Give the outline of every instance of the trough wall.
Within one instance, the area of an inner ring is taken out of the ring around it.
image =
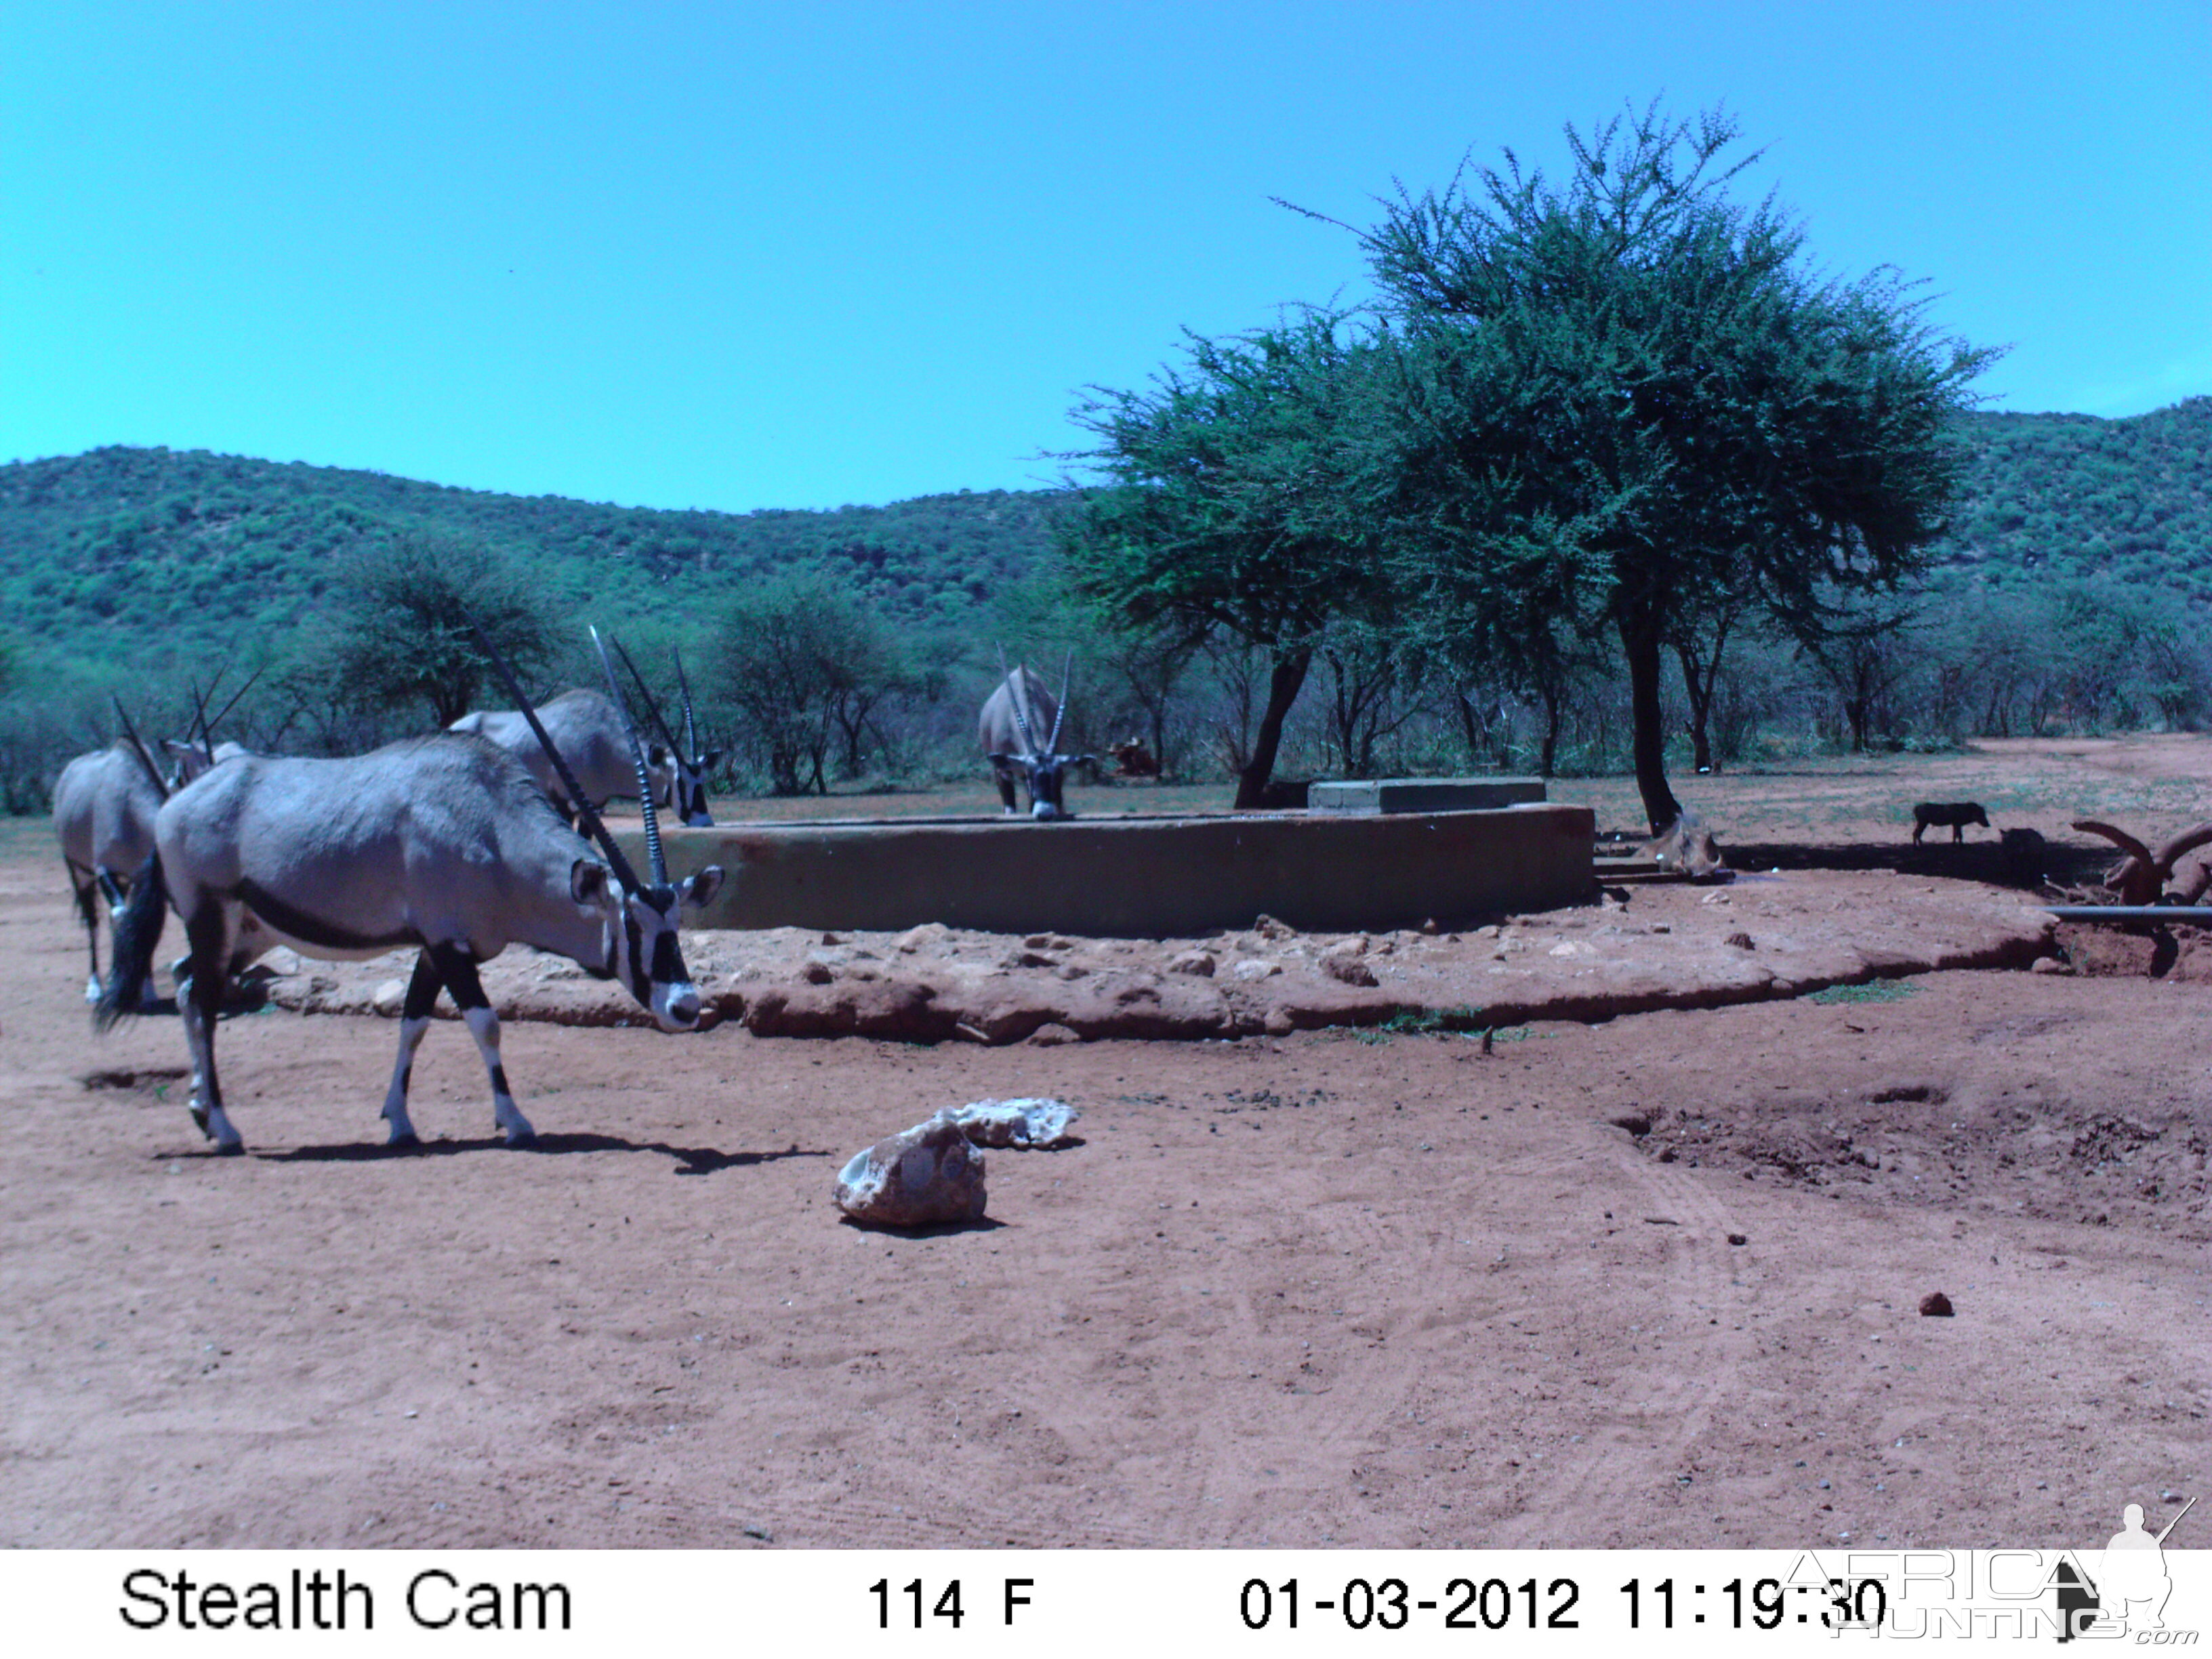
[[[1304,930],[1348,931],[1419,926],[1425,920],[1537,911],[1594,898],[1593,815],[1588,807],[1540,804],[1486,811],[1358,817],[1249,814],[1055,822],[949,820],[753,823],[663,830],[672,875],[679,878],[712,863],[726,872],[721,892],[695,925],[746,930],[781,926],[896,931],[927,922],[999,933],[1057,932],[1098,937],[1176,938],[1248,926],[1264,913]],[[646,862],[641,831],[615,832],[641,869]]]

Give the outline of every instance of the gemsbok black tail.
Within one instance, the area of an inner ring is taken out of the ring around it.
[[[111,975],[94,1008],[92,1017],[94,1031],[106,1033],[123,1016],[140,1010],[151,978],[155,955],[166,925],[169,902],[158,850],[136,874],[125,908],[113,924]]]

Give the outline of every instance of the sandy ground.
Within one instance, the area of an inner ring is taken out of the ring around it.
[[[388,1019],[269,1012],[226,1022],[225,1079],[249,1157],[212,1158],[185,1115],[178,1024],[149,1018],[96,1042],[85,1030],[81,939],[44,842],[18,834],[0,855],[0,1092],[16,1136],[0,1176],[0,1542],[18,1546],[1709,1545],[2077,1543],[2107,1534],[2118,1504],[2199,1485],[2206,1461],[2210,987],[2186,975],[1944,970],[1854,991],[1504,1029],[1487,1055],[1472,1035],[1328,1029],[1218,1040],[906,1043],[757,1036],[738,1018],[696,1037],[536,1022],[510,1028],[506,1058],[539,1146],[501,1150],[474,1049],[453,1025],[432,1032],[415,1074],[421,1152],[386,1154],[377,1119],[395,1031]],[[1732,782],[1746,824],[1807,865],[1907,866],[1898,906],[1997,902],[1991,889],[1929,878],[1888,816],[1893,801],[2045,790],[2037,824],[2087,809],[2162,831],[2204,807],[2211,744],[1995,756]],[[827,1194],[846,1157],[946,1103],[1022,1094],[1060,1095],[1082,1109],[1076,1147],[988,1154],[991,1223],[972,1230],[887,1236],[841,1222]],[[1839,877],[1734,891],[1778,905]],[[1941,1290],[1956,1316],[1917,1313]],[[1827,816],[1793,819],[1796,791]]]

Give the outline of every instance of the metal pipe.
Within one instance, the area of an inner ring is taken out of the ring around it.
[[[2100,922],[2148,921],[2184,922],[2197,925],[2212,925],[2212,906],[2144,906],[2048,905],[2040,907],[2062,921]]]

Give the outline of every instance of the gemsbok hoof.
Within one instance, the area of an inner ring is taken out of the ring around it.
[[[535,1131],[526,1131],[508,1134],[504,1142],[505,1146],[509,1150],[525,1149],[533,1146],[537,1139]]]
[[[215,1150],[216,1156],[226,1158],[243,1156],[246,1149],[241,1139],[224,1142],[217,1142]]]
[[[387,1139],[386,1147],[398,1149],[415,1149],[420,1146],[419,1136],[412,1131],[403,1133],[392,1135]]]

